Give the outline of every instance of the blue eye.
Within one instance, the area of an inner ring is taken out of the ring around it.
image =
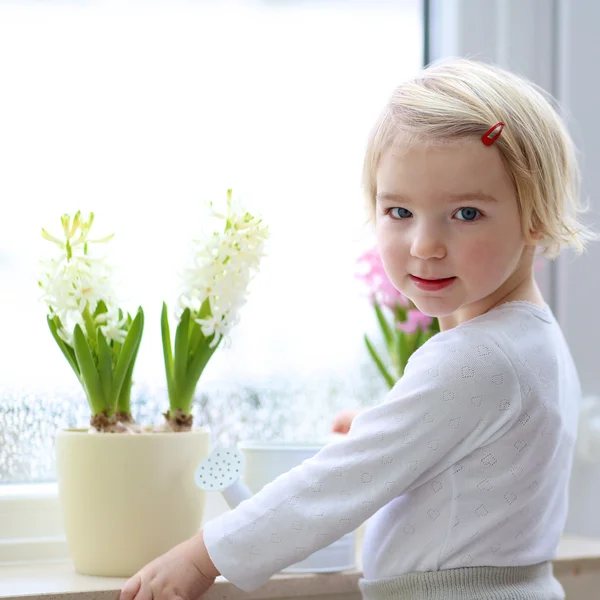
[[[412,214],[407,209],[400,207],[393,207],[388,211],[391,216],[396,219],[403,219],[407,218]]]
[[[463,207],[458,210],[456,214],[462,213],[462,218],[457,219],[466,222],[473,222],[477,220],[482,216],[479,210],[471,207]],[[394,220],[405,220],[412,217],[412,213],[407,209],[400,207],[392,207],[386,211]]]
[[[459,209],[456,214],[460,213],[462,210],[464,218],[458,220],[468,221],[467,222],[476,220],[479,210],[471,207],[467,207]]]

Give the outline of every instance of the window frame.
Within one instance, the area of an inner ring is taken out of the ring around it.
[[[33,484],[8,484],[0,487],[0,565],[14,563],[67,560],[69,555],[60,513],[57,483]]]

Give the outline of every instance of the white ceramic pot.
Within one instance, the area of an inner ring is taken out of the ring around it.
[[[80,574],[113,577],[130,577],[147,563],[198,532],[202,523],[205,495],[194,483],[194,469],[210,452],[210,434],[208,429],[200,428],[191,432],[127,434],[91,434],[83,430],[60,430],[56,437],[56,464],[61,510],[68,546],[76,571]]]
[[[245,441],[237,445],[244,454],[245,462],[244,481],[253,493],[257,493],[260,489],[280,475],[299,465],[319,452],[325,444],[321,443],[296,443]],[[354,569],[356,565],[356,544],[355,533],[351,532],[330,545],[317,551],[305,559],[283,570],[282,572],[295,573],[336,572]]]

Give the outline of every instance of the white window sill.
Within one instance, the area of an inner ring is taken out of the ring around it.
[[[51,600],[51,596],[60,596],[62,600],[115,600],[117,594],[126,580],[85,576],[75,573],[70,562],[39,565],[23,565],[11,567],[0,567],[0,598],[14,600],[21,597],[30,600],[43,595],[45,600]],[[353,592],[359,595],[358,582],[361,573],[356,571],[333,574],[284,574],[276,575],[259,590],[251,594],[242,592],[222,577],[218,577],[214,585],[202,598],[208,600],[265,599],[309,597],[343,594],[345,599],[351,600]]]
[[[102,578],[85,576],[75,573],[70,562],[62,561],[53,563],[25,564],[0,566],[0,599],[14,600],[39,598],[45,600],[114,600],[125,579]],[[346,600],[360,600],[358,581],[361,576],[359,570],[333,574],[294,574],[276,575],[262,588],[251,594],[242,592],[221,577],[203,598],[210,600],[224,599],[231,600],[253,599],[260,600],[290,598],[309,598],[313,600],[324,600],[340,595]],[[600,585],[600,540],[573,538],[564,538],[561,544],[560,555],[554,564],[554,572],[567,592],[567,597],[582,600],[597,598],[597,590]]]

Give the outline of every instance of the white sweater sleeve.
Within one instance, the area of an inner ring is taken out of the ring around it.
[[[317,455],[279,477],[235,509],[205,524],[204,538],[210,556],[220,573],[240,589],[253,592],[277,572],[303,559],[355,529],[394,498],[437,475],[475,449],[496,439],[512,426],[521,411],[521,393],[515,370],[505,354],[485,332],[462,327],[438,334],[412,355],[403,376],[389,393],[384,403],[368,410],[356,417],[346,439],[326,446]]]

